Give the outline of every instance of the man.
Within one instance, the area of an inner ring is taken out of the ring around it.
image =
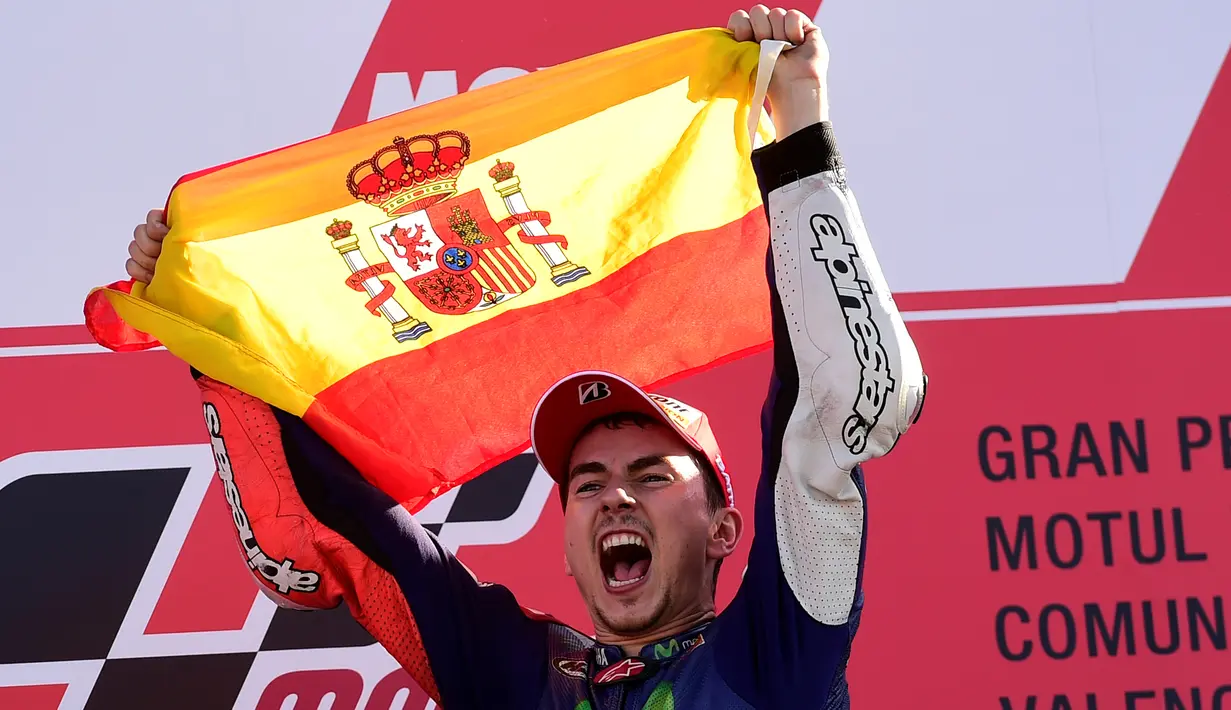
[[[740,590],[728,608],[716,615],[714,595],[719,564],[736,548],[745,526],[706,416],[682,403],[650,394],[611,373],[581,372],[565,377],[542,397],[532,416],[531,440],[541,465],[559,484],[565,524],[565,559],[594,621],[595,639],[520,606],[505,587],[480,583],[401,507],[367,482],[302,421],[198,374],[208,427],[242,547],[262,589],[282,605],[325,609],[345,601],[353,614],[444,708],[849,708],[845,669],[861,610],[865,529],[864,482],[859,464],[889,451],[919,415],[926,387],[920,363],[876,263],[832,138],[825,85],[828,54],[819,31],[804,14],[759,6],[733,14],[728,27],[740,41],[786,40],[795,45],[778,60],[768,94],[779,140],[753,153],[771,229],[768,265],[774,340],[774,371],[763,413],[763,470],[753,509],[757,527]],[[127,269],[135,279],[150,279],[165,228],[155,213],[136,229]]]

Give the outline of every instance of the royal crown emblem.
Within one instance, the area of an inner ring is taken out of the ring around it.
[[[549,212],[529,209],[513,164],[497,160],[488,174],[509,216],[496,223],[481,192],[476,188],[458,196],[458,180],[471,154],[470,138],[457,130],[406,138],[398,137],[350,170],[345,183],[355,199],[381,209],[384,215],[368,228],[374,244],[386,261],[369,264],[351,221],[335,219],[324,229],[351,273],[345,285],[368,296],[367,310],[388,320],[394,338],[400,342],[413,340],[432,330],[428,322],[406,309],[397,297],[398,287],[381,277],[393,273],[428,312],[444,315],[459,315],[496,307],[536,286],[535,270],[526,262],[505,233],[516,226],[518,240],[533,247],[549,269],[552,283],[559,288],[591,274],[586,268],[572,263],[565,254],[566,238],[546,231],[551,222]]]
[[[444,131],[434,135],[420,135],[407,139],[395,137],[392,144],[377,151],[371,158],[354,166],[347,177],[347,187],[354,197],[381,208],[391,217],[416,212],[457,193],[457,179],[470,155],[470,142],[464,134],[456,131]]]

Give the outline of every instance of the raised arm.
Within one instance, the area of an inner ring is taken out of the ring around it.
[[[242,555],[262,590],[280,605],[300,609],[325,609],[346,603],[353,616],[398,662],[426,692],[443,707],[523,707],[544,683],[547,623],[527,617],[507,588],[479,583],[459,560],[400,506],[365,481],[353,467],[300,420],[215,380],[198,377],[207,429],[218,466],[219,483],[230,508]],[[480,669],[485,682],[473,682]]]
[[[755,503],[755,537],[741,590],[723,618],[722,638],[714,639],[732,659],[724,673],[744,685],[759,707],[780,707],[799,697],[830,698],[827,707],[846,707],[845,665],[862,605],[861,582],[866,527],[864,479],[860,464],[888,452],[919,415],[926,384],[918,355],[885,283],[849,185],[829,122],[824,81],[829,56],[818,29],[801,13],[754,12],[751,18],[732,17],[732,28],[739,39],[786,39],[799,46],[783,53],[769,94],[779,140],[753,153],[770,229],[767,272],[771,298],[775,366],[763,414],[763,469]]]
[[[443,707],[532,707],[546,681],[549,622],[525,614],[507,587],[479,583],[467,568],[405,509],[369,483],[347,461],[299,419],[213,379],[194,373],[202,398],[204,420],[217,463],[218,481],[230,509],[242,556],[263,591],[279,605],[304,610],[333,608],[345,602],[353,616],[398,662],[425,691]],[[136,281],[150,282],[168,230],[161,210],[151,210],[144,223],[135,228],[125,269]],[[479,668],[485,681],[473,682]]]

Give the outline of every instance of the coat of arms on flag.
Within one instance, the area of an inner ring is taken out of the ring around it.
[[[384,218],[369,226],[370,236],[386,261],[371,265],[361,251],[353,222],[336,219],[324,230],[352,273],[345,285],[368,295],[367,309],[390,322],[394,338],[400,342],[417,339],[432,329],[428,323],[411,314],[395,296],[396,286],[379,276],[395,274],[423,307],[436,314],[458,315],[492,308],[529,290],[536,282],[533,268],[529,266],[505,233],[519,224],[518,237],[523,243],[532,245],[550,269],[552,282],[558,287],[589,275],[587,268],[572,263],[565,254],[566,238],[548,232],[549,212],[530,210],[512,163],[498,161],[489,173],[509,215],[498,224],[489,212],[481,190],[474,189],[457,196],[457,180],[470,155],[470,141],[464,133],[452,130],[407,139],[400,137],[351,169],[345,183],[352,196],[384,211]]]

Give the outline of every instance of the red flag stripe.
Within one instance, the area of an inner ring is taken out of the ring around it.
[[[765,221],[759,207],[740,220],[716,229],[680,236],[653,249],[602,281],[548,302],[509,311],[454,336],[365,367],[321,392],[303,417],[383,489],[414,508],[422,490],[410,488],[405,481],[433,477],[438,481],[437,495],[527,448],[529,416],[540,393],[559,377],[575,370],[619,366],[622,374],[649,387],[679,371],[680,376],[705,369],[738,353],[761,347],[769,340],[767,288],[754,300],[743,300],[723,277],[748,278],[764,272]],[[423,396],[412,395],[401,400],[373,394],[390,391],[382,383],[405,378],[411,372]],[[639,354],[668,338],[684,354],[680,361],[664,364]],[[435,471],[411,471],[405,467],[412,458],[441,461],[447,470],[467,472],[450,481]],[[450,375],[433,364],[450,362],[449,371],[469,374],[443,387],[440,380]],[[676,326],[683,322],[725,323],[721,330]],[[462,402],[474,403],[471,410],[458,406]]]
[[[483,287],[491,291],[497,290],[494,280],[488,272],[483,261],[477,261],[472,272],[471,272]]]
[[[524,288],[527,290],[533,285],[534,281],[533,275],[529,272],[525,263],[522,259],[516,258],[518,252],[511,246],[507,248],[514,254],[513,262],[520,279],[524,285]],[[537,254],[537,250],[532,246],[528,246]]]
[[[514,266],[518,260],[515,255],[511,254],[508,248],[502,246],[493,250],[505,276],[510,282],[517,293],[525,292],[530,287],[520,279]]]
[[[509,273],[522,291],[528,290],[532,287],[533,283],[532,277],[526,271],[524,261],[520,258],[520,254],[513,246],[501,248],[501,256],[509,262]]]
[[[496,251],[507,276],[519,292],[525,292],[531,287],[532,283],[529,279],[524,278],[524,272],[521,268],[521,260],[515,249],[511,245],[498,247]]]
[[[506,293],[518,293],[513,287],[507,278],[503,270],[499,261],[499,254],[497,249],[488,249],[483,252],[484,257],[487,261],[487,265],[491,273],[494,274],[500,286],[500,290]]]

